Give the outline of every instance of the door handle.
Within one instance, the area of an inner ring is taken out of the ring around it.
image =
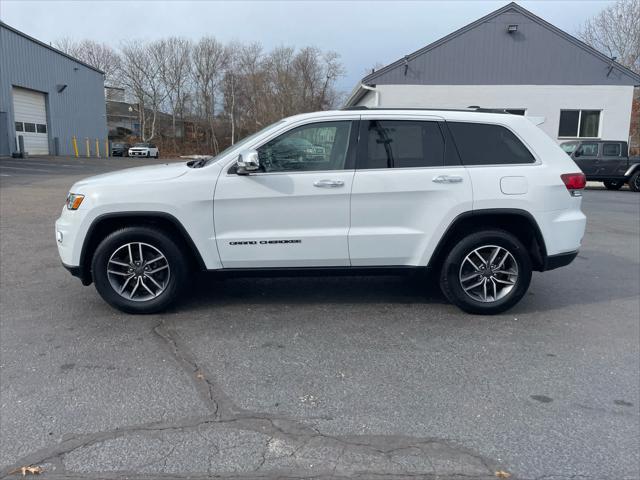
[[[441,175],[436,177],[435,177],[431,180],[435,183],[461,183],[463,180],[463,178],[459,176]]]
[[[324,180],[319,180],[314,182],[314,186],[316,187],[323,188],[332,188],[341,187],[344,185],[344,181],[338,180],[322,179]]]

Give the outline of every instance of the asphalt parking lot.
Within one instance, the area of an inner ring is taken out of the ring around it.
[[[34,159],[0,159],[0,479],[20,465],[41,465],[47,478],[366,478],[493,478],[502,470],[519,479],[636,479],[640,477],[640,194],[587,189],[583,201],[589,224],[580,255],[570,267],[534,275],[528,295],[511,311],[495,317],[470,316],[447,304],[436,287],[426,285],[423,278],[370,277],[247,279],[199,278],[190,295],[178,307],[162,315],[127,316],[106,305],[92,287],[84,287],[60,265],[52,229],[71,183],[82,177],[149,161],[122,159]]]

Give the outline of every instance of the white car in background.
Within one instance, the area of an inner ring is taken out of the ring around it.
[[[569,156],[550,138],[526,118],[517,115],[464,110],[456,111],[364,109],[310,113],[284,119],[245,139],[215,157],[193,159],[188,162],[140,167],[85,179],[73,185],[55,227],[61,262],[86,285],[93,283],[106,302],[126,312],[149,313],[164,309],[179,296],[197,269],[233,275],[269,272],[273,275],[334,272],[400,274],[428,268],[438,273],[440,286],[448,299],[467,312],[486,314],[501,313],[516,304],[527,292],[533,271],[544,271],[568,265],[577,256],[587,221],[580,207],[586,178]]]
[[[159,151],[156,145],[151,143],[138,143],[131,147],[128,151],[128,155],[131,157],[139,156],[146,157],[159,158]]]

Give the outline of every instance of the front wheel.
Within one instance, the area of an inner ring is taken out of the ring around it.
[[[630,189],[635,192],[640,192],[640,170],[635,173],[632,176],[629,180],[628,184]]]
[[[443,293],[454,304],[466,312],[477,314],[497,314],[505,311],[513,306],[521,299],[528,289],[532,274],[531,260],[524,246],[514,235],[502,230],[487,230],[470,234],[453,247],[447,256],[442,267],[440,282]]]
[[[609,181],[603,181],[604,185],[607,190],[620,190],[624,183],[623,181],[615,180],[611,180]]]
[[[92,274],[94,283],[99,293],[105,301],[117,309],[130,313],[153,313],[165,309],[178,298],[186,282],[188,270],[186,259],[175,241],[160,230],[146,227],[127,227],[109,234],[96,249],[92,262]]]

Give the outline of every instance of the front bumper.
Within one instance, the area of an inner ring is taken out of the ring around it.
[[[85,272],[83,268],[79,266],[72,266],[62,263],[63,267],[68,270],[71,275],[75,277],[80,279],[83,285],[87,286],[91,284],[92,280],[90,272]]]

